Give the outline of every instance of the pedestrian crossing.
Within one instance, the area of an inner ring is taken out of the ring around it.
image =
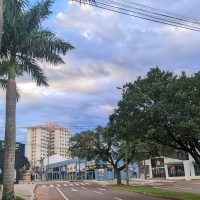
[[[41,185],[42,188],[49,188],[47,187],[53,188],[68,187],[70,187],[72,191],[74,191],[76,190],[72,187],[79,187],[85,190],[87,189],[86,186],[90,186],[91,184],[92,183],[87,183],[88,182],[84,183],[62,183],[48,184]],[[102,188],[103,189],[99,188],[97,189],[100,190],[106,190]]]

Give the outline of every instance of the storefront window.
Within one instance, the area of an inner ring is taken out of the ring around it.
[[[194,164],[195,176],[200,176],[200,166],[196,164]]]
[[[176,164],[174,165],[169,165],[168,168],[168,173],[169,177],[176,177],[185,176],[185,173],[183,164]]]

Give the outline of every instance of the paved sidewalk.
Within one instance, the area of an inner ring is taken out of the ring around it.
[[[34,198],[34,190],[36,185],[34,184],[15,184],[15,195],[18,196],[19,196],[25,199],[26,200],[33,200]],[[0,200],[2,196],[2,192],[3,188],[1,188],[0,193]]]

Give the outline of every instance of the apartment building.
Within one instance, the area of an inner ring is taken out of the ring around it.
[[[67,128],[65,128],[56,124],[48,124],[46,125],[38,125],[33,127],[29,127],[28,130],[28,135],[27,139],[28,145],[27,152],[28,158],[32,166],[33,167],[40,166],[40,164],[44,158],[48,157],[55,154],[58,154],[66,158],[70,158],[69,147],[69,142],[71,135],[71,131]]]

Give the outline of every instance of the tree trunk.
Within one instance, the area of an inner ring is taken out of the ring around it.
[[[119,169],[115,169],[116,176],[117,180],[117,185],[121,185],[121,177],[120,170]]]
[[[128,146],[129,144],[127,139],[125,142],[126,147],[125,148],[125,155],[126,169],[125,167],[126,171],[126,185],[129,185],[129,173],[128,164],[129,166],[128,159],[129,150]]]
[[[14,73],[14,66],[11,66],[11,67],[7,83],[6,98],[6,118],[5,139],[4,159],[3,180],[3,195],[2,200],[13,200],[15,199],[14,190],[14,176],[15,158],[15,154],[16,134],[16,124],[15,120],[16,112],[16,85]]]
[[[1,43],[2,39],[3,25],[3,0],[0,0],[0,52],[1,50]]]

